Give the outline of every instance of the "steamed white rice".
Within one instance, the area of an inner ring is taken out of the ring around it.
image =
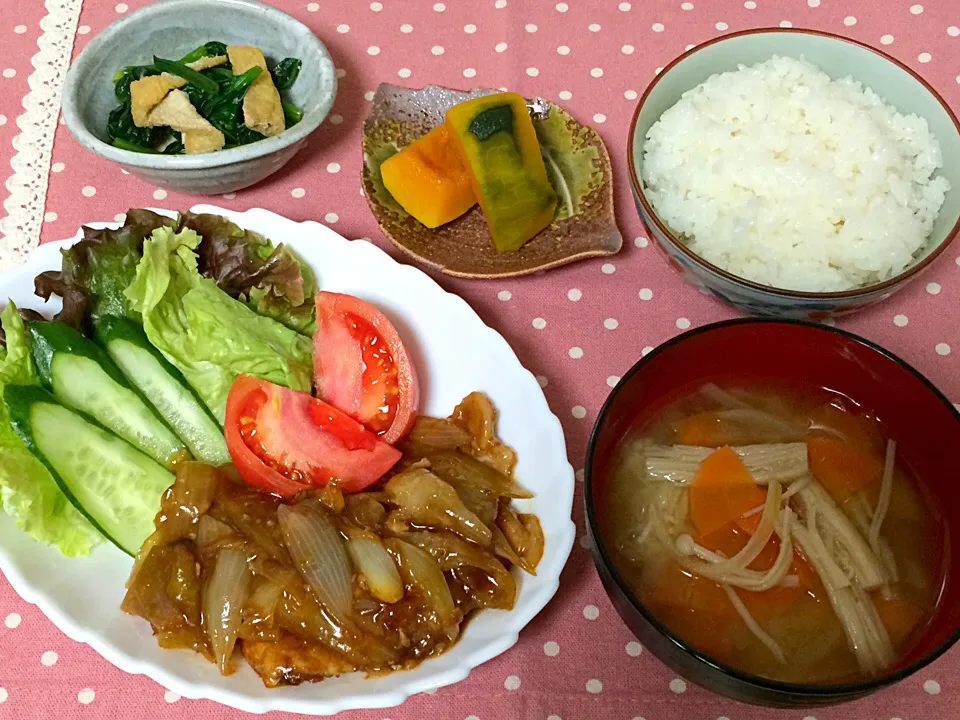
[[[849,78],[834,80],[807,61],[775,56],[766,62],[715,75],[687,93],[649,129],[644,147],[643,180],[656,213],[699,255],[731,273],[773,287],[809,291],[839,291],[881,281],[901,272],[925,243],[950,184],[935,171],[943,164],[940,146],[922,117],[900,114],[872,90]]]

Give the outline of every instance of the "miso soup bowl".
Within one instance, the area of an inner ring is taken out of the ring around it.
[[[733,320],[699,328],[674,338],[638,361],[614,388],[600,412],[589,443],[585,468],[585,511],[595,562],[607,593],[622,619],[646,648],[677,673],[706,689],[748,703],[771,706],[804,707],[837,703],[861,697],[912,675],[947,651],[960,638],[960,572],[949,564],[960,543],[960,485],[957,481],[956,453],[960,445],[960,414],[941,392],[907,363],[882,348],[852,334],[802,321],[766,320]],[[859,681],[828,685],[784,683],[753,675],[713,659],[671,632],[633,592],[616,564],[606,533],[605,499],[619,447],[634,430],[652,420],[662,409],[706,383],[730,384],[741,382],[826,388],[847,396],[877,416],[897,444],[897,455],[930,496],[931,506],[943,513],[942,591],[930,625],[916,645],[883,675]]]
[[[678,57],[659,73],[638,102],[627,137],[628,172],[639,216],[657,246],[688,283],[751,314],[814,320],[849,314],[884,300],[914,280],[940,256],[960,233],[960,123],[946,101],[916,72],[889,55],[851,39],[814,30],[800,29],[760,28],[725,35],[699,45]],[[686,93],[715,74],[735,70],[741,65],[754,65],[776,56],[807,59],[834,79],[849,76],[874,90],[901,113],[923,117],[942,148],[943,166],[938,170],[951,184],[928,240],[902,272],[881,282],[839,292],[803,292],[770,287],[736,275],[700,257],[658,216],[648,197],[643,178],[644,146],[649,129]]]

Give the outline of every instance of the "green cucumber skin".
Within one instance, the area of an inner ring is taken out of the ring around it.
[[[4,387],[3,400],[9,415],[11,426],[27,447],[47,468],[66,497],[91,523],[100,533],[128,555],[135,556],[140,547],[135,543],[125,543],[116,536],[121,534],[110,528],[86,509],[77,498],[71,483],[58,472],[50,460],[39,447],[35,439],[31,416],[35,405],[42,404],[52,406],[69,415],[70,419],[88,426],[83,430],[99,434],[110,442],[123,444],[131,459],[138,468],[156,477],[157,502],[156,506],[159,510],[162,491],[174,481],[173,474],[133,447],[90,419],[60,406],[49,392],[36,386],[11,386]],[[64,440],[70,442],[70,427],[58,427],[58,433],[63,434]],[[142,518],[145,529],[147,520],[152,524],[153,515]]]
[[[30,325],[34,358],[42,381],[53,393],[59,403],[92,417],[161,463],[167,465],[184,451],[184,446],[149,402],[132,386],[105,352],[70,326],[57,322],[39,322]],[[66,383],[61,375],[79,371],[80,377]],[[98,385],[102,388],[103,393],[83,394]],[[105,400],[112,395],[112,403],[97,403],[101,397]]]
[[[123,386],[128,387],[126,380],[101,349],[86,338],[74,328],[62,322],[36,322],[29,325],[33,355],[38,374],[46,387],[52,387],[52,364],[54,356],[59,352],[88,358],[96,362],[112,380]]]
[[[106,316],[97,325],[95,339],[128,380],[153,407],[197,459],[207,463],[217,465],[230,462],[222,430],[219,424],[176,368],[170,364],[148,340],[140,326],[127,318],[118,316]],[[169,399],[171,395],[180,395],[175,410],[165,410],[159,406],[162,400]],[[142,353],[139,362],[130,362],[131,355]],[[153,376],[152,389],[143,384],[151,380],[148,374]],[[138,370],[145,374],[138,381]],[[149,367],[151,363],[157,363],[153,369]]]
[[[140,325],[126,317],[115,315],[106,315],[98,322],[95,329],[94,339],[105,352],[109,353],[107,345],[114,340],[124,340],[139,347],[154,356],[163,367],[177,382],[185,387],[195,396],[195,394],[180,371],[167,360],[148,340],[145,333]],[[203,404],[197,396],[198,403]],[[209,415],[213,420],[213,414]]]

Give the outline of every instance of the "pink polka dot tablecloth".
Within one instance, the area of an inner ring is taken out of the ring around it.
[[[535,373],[566,432],[571,463],[582,468],[588,432],[609,389],[641,354],[685,329],[733,316],[734,312],[683,283],[649,244],[630,197],[625,160],[626,131],[636,100],[659,70],[688,47],[727,32],[762,26],[809,27],[842,34],[883,49],[919,72],[960,112],[960,4],[955,0],[642,0],[446,0],[320,0],[275,0],[275,4],[308,24],[327,45],[337,64],[340,88],[331,116],[288,168],[258,187],[213,199],[226,208],[264,207],[298,220],[320,219],[348,238],[366,238],[387,247],[360,193],[360,128],[378,82],[503,87],[560,100],[577,117],[594,125],[608,145],[614,164],[618,221],[626,243],[619,256],[580,263],[536,277],[496,281],[437,281],[463,297],[510,342],[526,366]],[[352,720],[436,720],[715,719],[921,720],[960,717],[960,646],[901,684],[854,703],[809,712],[753,708],[720,698],[676,677],[635,641],[607,600],[593,566],[583,528],[580,488],[574,507],[579,536],[555,599],[522,633],[519,644],[457,685],[414,697],[395,709],[344,714]],[[0,158],[9,178],[0,228],[0,269],[16,263],[38,243],[71,236],[83,222],[111,219],[136,206],[188,207],[202,199],[156,189],[83,150],[57,120],[59,88],[68,59],[108,23],[146,3],[93,0],[4,0],[0,23]],[[213,720],[237,716],[237,712],[209,702],[182,699],[145,678],[122,674],[86,646],[72,642],[0,580],[0,718],[147,718]],[[891,348],[929,376],[953,401],[960,401],[960,250],[954,250],[913,286],[886,303],[837,324]]]

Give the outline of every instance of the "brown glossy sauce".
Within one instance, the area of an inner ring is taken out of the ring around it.
[[[518,487],[511,479],[513,453],[492,435],[492,408],[475,398],[460,409],[463,424],[431,418],[412,433],[403,462],[394,473],[368,492],[345,496],[332,486],[299,495],[290,504],[308,503],[323,512],[346,544],[351,538],[372,539],[388,548],[399,541],[438,565],[453,601],[454,613],[442,620],[422,587],[408,579],[397,602],[384,602],[373,595],[365,576],[353,567],[351,582],[352,607],[339,618],[305,580],[287,547],[277,512],[285,501],[247,486],[230,465],[217,469],[197,463],[180,464],[175,484],[164,494],[154,533],[144,544],[132,572],[122,610],[149,620],[161,647],[193,650],[216,662],[216,647],[203,611],[221,556],[239,550],[247,561],[235,645],[268,687],[314,681],[352,671],[378,674],[412,667],[454,645],[469,615],[484,608],[511,609],[518,589],[510,568],[516,562],[533,571],[543,550],[543,536],[535,516],[513,513],[507,497],[499,497],[497,487],[515,498]],[[437,507],[438,497],[475,520],[451,526],[446,507]],[[422,489],[415,484],[430,456],[437,460],[437,472]],[[406,471],[414,474],[401,496],[392,482]],[[456,533],[460,532],[476,538],[479,517],[488,529],[478,544]],[[477,465],[470,455],[495,457],[494,463]],[[221,665],[224,672],[232,671],[229,659]],[[498,524],[512,534],[505,540]],[[447,494],[430,494],[437,485]]]

